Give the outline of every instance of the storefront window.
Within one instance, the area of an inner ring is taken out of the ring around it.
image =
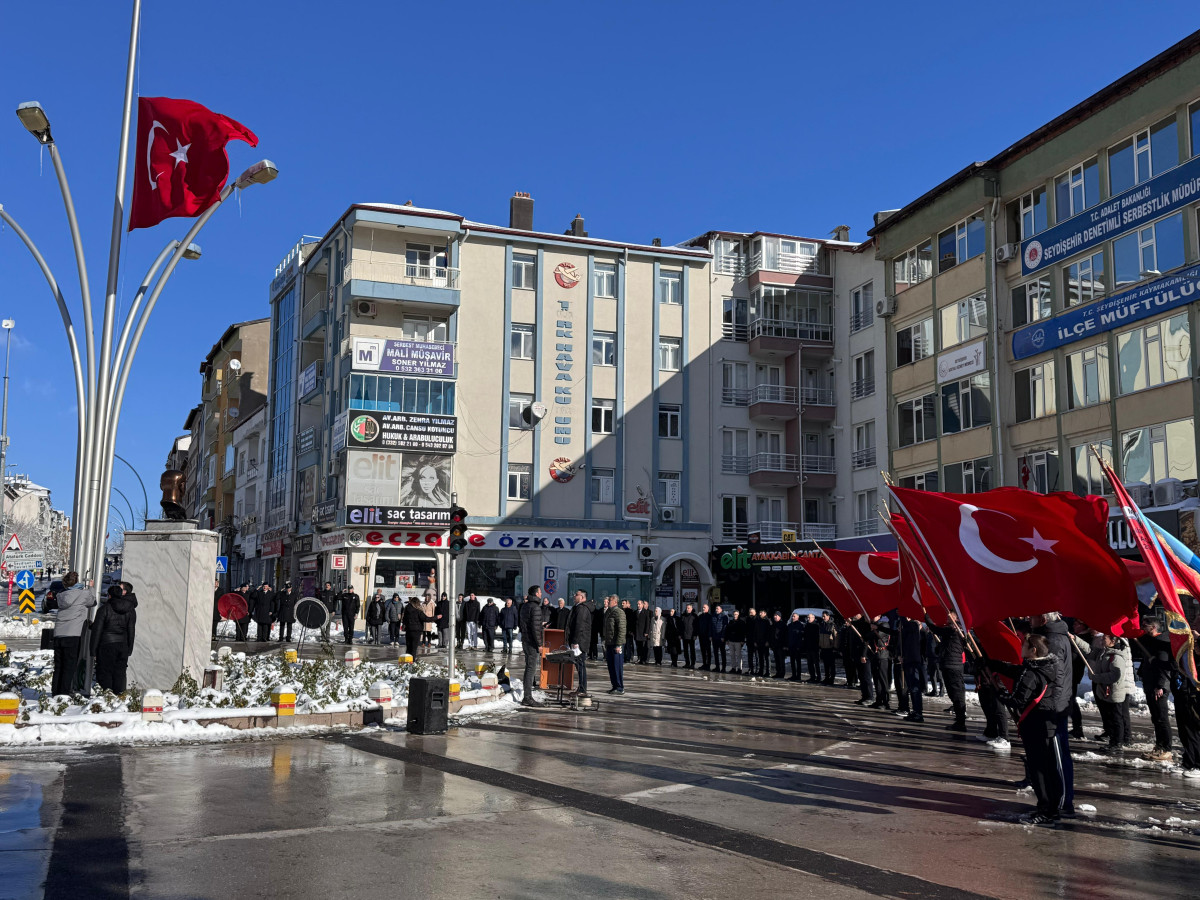
[[[371,587],[372,592],[377,589],[383,590],[386,596],[390,596],[390,592],[398,592],[404,598],[421,594],[430,585],[430,573],[435,570],[436,563],[432,556],[425,559],[399,559],[386,557],[378,558],[376,563],[373,583]]]
[[[515,556],[497,556],[489,559],[485,551],[474,551],[466,562],[464,593],[474,593],[482,597],[513,598],[516,602],[524,593],[521,560]]]
[[[595,601],[616,593],[621,599],[635,603],[640,600],[649,602],[652,598],[652,577],[649,573],[635,574],[596,574],[584,572],[570,574],[568,578],[567,593],[558,596],[573,597],[575,590],[585,590],[590,601]]]

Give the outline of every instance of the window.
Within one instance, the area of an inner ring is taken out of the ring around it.
[[[511,358],[533,360],[535,351],[535,325],[512,323],[510,334]]]
[[[682,304],[682,271],[676,271],[660,270],[658,286],[659,290],[659,302],[664,304],[677,305]]]
[[[722,324],[722,336],[726,339],[740,341],[748,340],[748,329],[749,319],[747,298],[725,297],[723,301]]]
[[[1063,277],[1063,290],[1064,304],[1069,307],[1090,302],[1105,294],[1104,252],[1098,252],[1065,266],[1062,271]]]
[[[943,349],[977,337],[985,336],[987,332],[987,305],[985,296],[981,295],[962,300],[941,309],[941,336]]]
[[[1181,313],[1166,319],[1117,334],[1117,347],[1119,374],[1119,393],[1125,394],[1190,377],[1190,337],[1187,313]]]
[[[898,439],[900,448],[934,439],[936,424],[935,418],[936,394],[930,393],[920,397],[899,403],[897,407],[898,415]]]
[[[1121,433],[1122,470],[1125,482],[1141,482],[1152,485],[1165,478],[1176,478],[1186,481],[1196,479],[1196,455],[1193,419],[1189,418],[1164,424],[1146,427]]]
[[[660,404],[658,416],[658,436],[664,438],[680,438],[681,418],[681,406],[672,404]]]
[[[851,333],[859,331],[873,324],[874,314],[873,283],[869,282],[851,292],[851,314],[850,329]]]
[[[744,496],[724,496],[722,500],[722,536],[724,540],[741,541],[746,539],[748,529],[747,525],[748,521],[747,514],[748,498]]]
[[[874,356],[874,350],[870,350],[853,358],[853,381],[851,387],[852,399],[859,399],[870,396],[875,392]]]
[[[1021,239],[1025,240],[1045,230],[1048,226],[1048,215],[1046,193],[1045,187],[1040,187],[1019,199],[1020,231]]]
[[[592,342],[592,364],[598,366],[616,366],[616,333],[602,332],[594,332]]]
[[[616,298],[616,263],[595,263],[593,271],[593,283],[594,295],[599,298]]]
[[[659,471],[655,489],[655,498],[660,506],[677,507],[681,505],[681,473],[673,472]]]
[[[1190,132],[1190,149],[1192,156],[1200,155],[1200,101],[1191,106],[1189,110]]]
[[[1067,391],[1069,409],[1076,409],[1108,402],[1110,398],[1109,382],[1110,378],[1108,347],[1105,343],[1068,354],[1066,358],[1068,383]]]
[[[1095,445],[1106,462],[1112,465],[1112,451],[1111,440],[1106,438],[1099,438],[1095,440],[1071,447],[1072,471],[1072,490],[1082,496],[1111,494],[1111,488],[1103,474],[1098,460],[1090,451],[1091,446]]]
[[[1018,470],[1019,486],[1025,489],[1045,493],[1060,490],[1060,477],[1058,455],[1056,451],[1034,451],[1018,457]]]
[[[1184,263],[1184,247],[1182,213],[1177,213],[1113,240],[1113,257],[1115,285],[1121,287],[1178,267]]]
[[[429,316],[416,316],[405,314],[402,325],[402,334],[405,339],[420,341],[446,341],[448,330],[447,320],[435,319]]]
[[[873,468],[876,464],[875,423],[873,420],[854,426],[854,447],[852,457],[852,466],[854,470]]]
[[[1096,204],[1099,200],[1099,174],[1098,159],[1094,158],[1072,168],[1055,179],[1055,222],[1061,222]]]
[[[517,289],[535,290],[537,282],[537,259],[535,255],[514,253],[512,257],[512,288]]]
[[[762,540],[778,540],[782,537],[779,531],[785,523],[785,502],[783,497],[759,496],[756,499],[756,521],[760,527],[760,535]],[[765,529],[761,527],[768,524],[772,526]]]
[[[529,500],[531,495],[532,467],[528,464],[521,464],[509,463],[507,475],[507,500]]]
[[[592,408],[592,431],[596,434],[611,434],[614,430],[614,400],[593,399]]]
[[[985,224],[981,214],[977,214],[966,219],[938,235],[938,273],[944,272],[955,266],[983,253],[985,245]]]
[[[430,245],[406,244],[406,276],[411,279],[422,280],[445,279],[446,275],[447,257],[446,251],[442,249],[435,252]]]
[[[365,410],[450,415],[455,414],[455,383],[451,380],[367,374],[351,374],[349,378],[349,393],[346,400],[349,408]]]
[[[902,477],[899,482],[900,486],[905,488],[935,492],[939,491],[939,482],[937,470],[927,472],[919,473],[915,475]]]
[[[930,356],[933,350],[932,317],[920,321],[912,325],[897,329],[896,335],[897,345],[897,366],[905,365]]]
[[[1056,404],[1054,364],[1052,360],[1015,372],[1016,422],[1024,422],[1056,413]]]
[[[944,476],[944,491],[951,493],[968,494],[990,490],[993,486],[991,477],[992,469],[990,456],[946,465],[943,470]]]
[[[749,370],[748,364],[725,362],[722,368],[722,405],[748,406],[749,392],[748,386]]]
[[[933,257],[932,241],[927,241],[917,247],[913,248],[901,256],[893,260],[893,274],[897,291],[909,286],[928,279],[932,275]]]
[[[228,444],[225,449],[223,473],[227,474],[233,470],[236,459],[236,451],[233,444]]]
[[[748,429],[722,429],[722,448],[721,471],[726,474],[748,474],[749,469],[748,434]]]
[[[682,360],[681,339],[673,337],[659,337],[659,366],[661,371],[679,371],[682,366]]]
[[[877,492],[876,488],[865,491],[857,492],[854,496],[856,527],[856,534],[874,533],[880,526],[877,515],[878,505]]]
[[[590,479],[590,498],[593,503],[614,503],[614,495],[615,471],[610,468],[592,468]]]
[[[952,434],[991,423],[990,373],[984,372],[967,379],[959,380],[942,386],[942,424],[943,434]]]
[[[1051,316],[1052,307],[1049,277],[1043,277],[1014,287],[1011,294],[1012,324],[1016,327]]]
[[[1148,129],[1144,129],[1108,150],[1109,159],[1110,196],[1116,195],[1174,167],[1179,163],[1176,120],[1173,114]]]
[[[528,430],[534,427],[523,420],[523,412],[531,406],[533,399],[532,395],[518,394],[509,394],[508,412],[508,427],[514,429]]]

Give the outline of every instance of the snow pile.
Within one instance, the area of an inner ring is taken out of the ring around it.
[[[39,640],[42,630],[47,625],[40,621],[36,624],[21,618],[0,618],[0,639],[10,639],[14,638]]]

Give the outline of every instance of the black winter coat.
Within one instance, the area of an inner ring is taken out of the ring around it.
[[[712,634],[712,627],[713,613],[700,613],[697,617],[694,631],[694,635],[702,640],[710,638]]]
[[[801,621],[787,623],[788,637],[788,647],[790,652],[795,653],[799,652],[805,646],[805,642],[809,632],[816,632],[816,628],[811,628]],[[814,640],[812,649],[816,649],[816,643]]]
[[[771,634],[771,620],[760,616],[754,620],[752,633],[754,642],[757,646],[766,645],[770,642]]]
[[[1053,712],[1062,713],[1068,709],[1073,692],[1071,659],[1074,652],[1070,645],[1069,631],[1066,623],[1060,619],[1034,629],[1034,633],[1042,634],[1048,642],[1052,656],[1057,659],[1057,663],[1053,668],[1051,683],[1053,698]]]
[[[297,600],[296,595],[289,590],[284,590],[276,595],[277,620],[281,623],[286,624],[290,624],[295,622],[295,607]]]
[[[252,608],[252,617],[257,624],[270,624],[273,620],[276,612],[274,594],[261,589],[254,597]]]
[[[1140,651],[1143,657],[1138,673],[1147,694],[1159,689],[1169,692],[1172,679],[1172,660],[1169,640],[1166,636],[1153,637],[1146,634],[1130,642],[1134,648]]]
[[[648,639],[650,627],[650,623],[653,616],[652,611],[648,609],[637,610],[636,617],[635,640],[640,642]]]
[[[811,623],[803,622],[803,633],[801,643],[801,648],[805,651],[818,651],[820,643],[820,633],[821,629],[819,620]]]
[[[937,626],[927,617],[926,621],[930,631],[938,638],[940,650],[939,661],[943,667],[961,668],[963,664],[964,643],[958,628],[953,625]]]
[[[123,596],[111,599],[100,605],[91,628],[91,644],[93,656],[101,644],[115,643],[124,646],[126,654],[132,653],[135,639],[136,613],[136,601],[127,596]]]
[[[485,629],[494,630],[497,625],[499,614],[499,610],[494,603],[489,603],[482,606],[479,616],[479,625]]]
[[[337,594],[332,589],[328,590],[323,589],[317,593],[317,597],[326,607],[331,614],[335,610]]]
[[[356,618],[361,607],[361,602],[359,597],[356,592],[351,589],[343,592],[341,595],[342,606],[341,615],[344,620]]]
[[[638,611],[631,606],[622,610],[626,620],[626,637],[636,639],[636,634],[638,615]]]
[[[899,644],[900,654],[906,664],[911,665],[920,661],[922,657],[923,636],[919,621],[908,618],[903,618],[900,625],[900,639]]]
[[[365,618],[367,625],[374,626],[382,625],[384,618],[384,601],[374,597],[368,605]]]
[[[564,607],[555,607],[552,609],[549,627],[556,629],[566,629],[568,620],[572,612],[572,608]]]
[[[694,638],[696,625],[696,614],[693,612],[685,612],[680,617],[680,621],[682,632],[681,636],[685,640],[690,640]]]
[[[469,623],[477,623],[480,612],[479,600],[469,597],[463,601],[461,613],[463,621]]]
[[[402,613],[401,619],[403,630],[407,632],[422,631],[425,622],[432,621],[432,617],[426,615],[418,604],[410,601],[405,606]]]
[[[730,620],[725,633],[726,640],[732,642],[746,642],[747,626],[746,620],[739,618]]]
[[[683,624],[681,618],[675,615],[666,616],[665,637],[669,652],[674,653],[678,653],[681,646],[681,637],[683,628]]]
[[[775,622],[773,618],[770,622],[770,644],[776,650],[788,647],[788,636],[787,623],[782,620]]]
[[[579,604],[568,611],[567,621],[565,623],[567,646],[578,645],[582,651],[588,649],[591,643],[592,623],[592,611],[584,604]]]
[[[519,614],[519,626],[523,641],[536,648],[540,648],[543,643],[545,623],[542,604],[531,600],[522,604]]]

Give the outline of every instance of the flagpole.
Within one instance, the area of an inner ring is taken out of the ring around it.
[[[818,542],[814,540],[813,543],[841,584],[859,605],[865,620],[869,623],[871,620],[870,616],[861,600],[832,560]]]

